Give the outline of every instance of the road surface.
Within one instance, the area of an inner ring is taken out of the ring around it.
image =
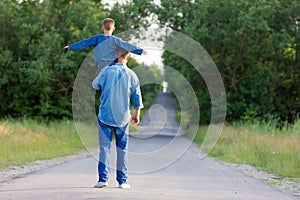
[[[178,199],[225,200],[294,200],[296,198],[283,193],[278,189],[267,184],[260,180],[248,176],[235,168],[227,166],[223,163],[211,158],[199,159],[199,151],[197,145],[190,142],[189,140],[182,136],[178,125],[175,121],[175,104],[171,96],[167,93],[161,93],[157,95],[155,103],[151,109],[149,115],[145,117],[142,123],[143,127],[139,133],[135,133],[130,139],[129,158],[129,170],[130,172],[128,181],[131,185],[131,189],[127,190],[119,189],[115,177],[115,173],[112,169],[109,182],[109,187],[100,189],[91,187],[96,183],[97,177],[97,161],[94,156],[70,161],[64,163],[53,167],[26,175],[20,178],[5,182],[0,184],[0,199],[36,200],[71,199],[115,199]],[[163,125],[160,120],[154,120],[155,118],[164,119]],[[114,157],[114,149],[112,149],[112,157]],[[154,130],[151,134],[151,126]]]

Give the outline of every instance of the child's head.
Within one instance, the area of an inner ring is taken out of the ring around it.
[[[105,18],[102,22],[102,28],[103,32],[112,34],[112,33],[115,29],[115,21],[113,19],[109,18]]]
[[[127,63],[130,57],[130,52],[126,51],[125,49],[118,47],[116,51],[116,61],[119,62],[123,63]]]

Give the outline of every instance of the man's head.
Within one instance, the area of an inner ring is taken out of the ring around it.
[[[112,33],[115,29],[115,21],[113,19],[109,18],[105,18],[102,22],[102,31],[106,34],[107,34],[111,35]]]
[[[128,61],[130,57],[130,52],[129,52],[122,48],[118,47],[116,51],[116,59],[118,63],[122,63],[126,64]]]

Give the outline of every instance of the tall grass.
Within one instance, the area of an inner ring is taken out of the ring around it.
[[[25,119],[23,120],[4,120],[0,121],[0,168],[4,168],[13,165],[19,165],[38,160],[50,159],[56,157],[75,154],[84,148],[76,131],[73,121],[65,120],[57,122],[53,122],[47,123],[34,121],[34,120]]]
[[[99,149],[97,123],[94,124],[78,123],[76,128],[73,120],[52,121],[48,123],[30,119],[17,120],[9,119],[0,121],[0,168],[5,168],[14,165],[22,165],[33,161],[50,159],[63,156],[73,155],[84,149],[93,150]],[[131,125],[130,126],[130,131],[136,131],[136,127]]]
[[[249,164],[258,168],[258,169],[284,177],[300,178],[300,120],[297,120],[294,125],[286,125],[280,129],[273,123],[260,122],[254,123],[234,123],[233,125],[225,127],[215,147],[209,155],[231,163]],[[194,141],[201,145],[205,135],[207,128],[204,126],[199,128],[199,131]]]

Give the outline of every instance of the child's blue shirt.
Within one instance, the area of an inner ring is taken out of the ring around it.
[[[73,44],[69,45],[70,50],[79,50],[92,46],[94,47],[94,59],[97,66],[101,68],[105,66],[109,65],[115,61],[116,57],[116,53],[117,47],[120,47],[128,51],[138,55],[142,55],[143,49],[124,41],[121,39],[115,36],[107,36],[103,34],[99,34],[90,38],[79,41]]]

